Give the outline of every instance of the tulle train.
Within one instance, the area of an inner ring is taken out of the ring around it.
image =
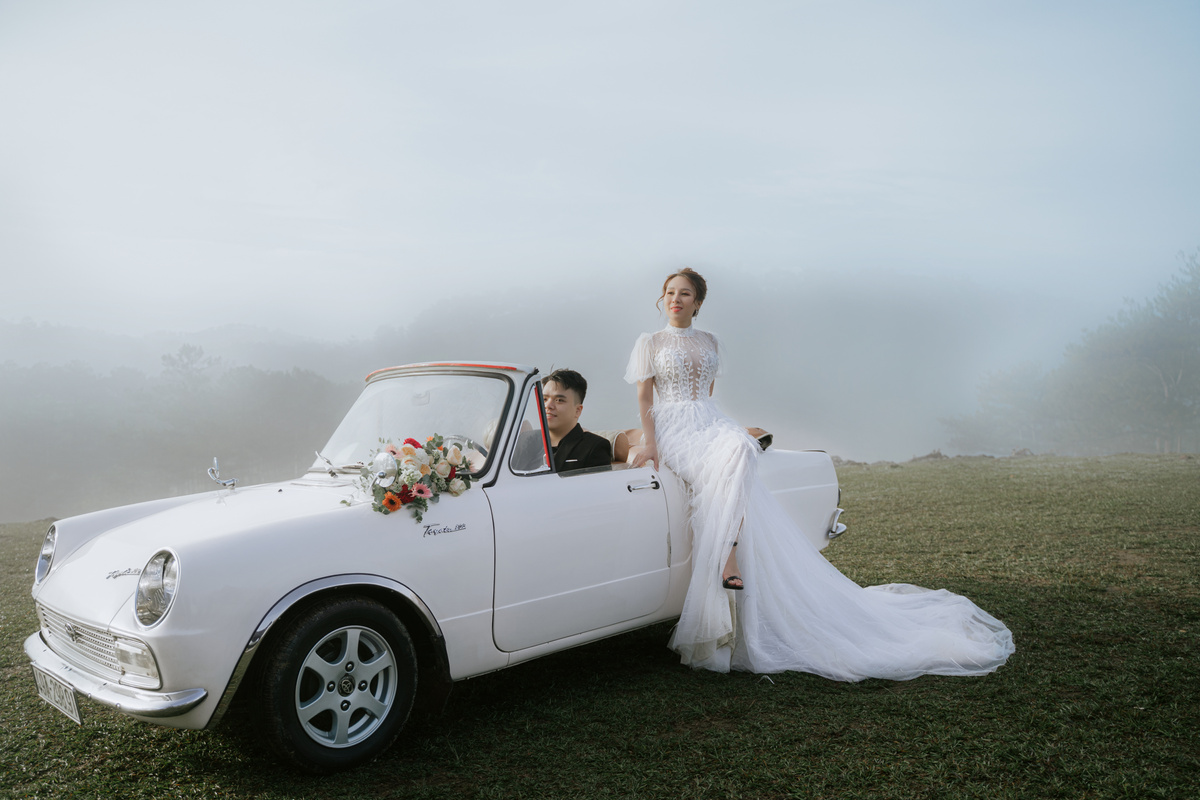
[[[1015,651],[1011,634],[1002,623],[966,598],[944,590],[930,590],[902,583],[862,588],[836,570],[806,538],[757,477],[758,444],[709,400],[657,403],[653,409],[660,459],[689,485],[694,571],[678,625],[668,644],[691,666],[724,671],[733,669],[764,673],[797,670],[847,682],[873,677],[905,681],[923,674],[980,675],[994,671]],[[720,576],[730,548],[736,540],[744,592],[731,592],[720,587]]]

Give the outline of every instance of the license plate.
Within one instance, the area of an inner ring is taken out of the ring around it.
[[[38,691],[40,697],[78,724],[82,724],[74,689],[64,682],[54,677],[35,666],[31,665]]]

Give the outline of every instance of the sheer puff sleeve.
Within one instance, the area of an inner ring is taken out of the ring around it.
[[[644,332],[637,340],[632,351],[624,379],[628,383],[636,383],[654,377],[656,373],[653,362],[651,342],[652,334]]]

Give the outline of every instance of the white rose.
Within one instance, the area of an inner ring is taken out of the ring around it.
[[[457,467],[461,465],[463,458],[463,453],[457,445],[451,447],[446,455],[446,459],[452,466]]]
[[[452,468],[450,464],[446,461],[438,461],[433,468],[434,472],[442,478],[444,479],[448,477]]]
[[[449,482],[447,490],[452,496],[458,496],[467,490],[467,486],[463,480],[459,478],[456,478]]]

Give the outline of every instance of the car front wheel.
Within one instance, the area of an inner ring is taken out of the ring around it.
[[[273,646],[261,671],[256,697],[260,721],[267,742],[283,757],[307,771],[322,773],[355,766],[377,756],[396,738],[410,714],[416,692],[417,664],[413,643],[403,624],[383,605],[365,598],[340,598],[322,601],[303,612],[288,625]]]

